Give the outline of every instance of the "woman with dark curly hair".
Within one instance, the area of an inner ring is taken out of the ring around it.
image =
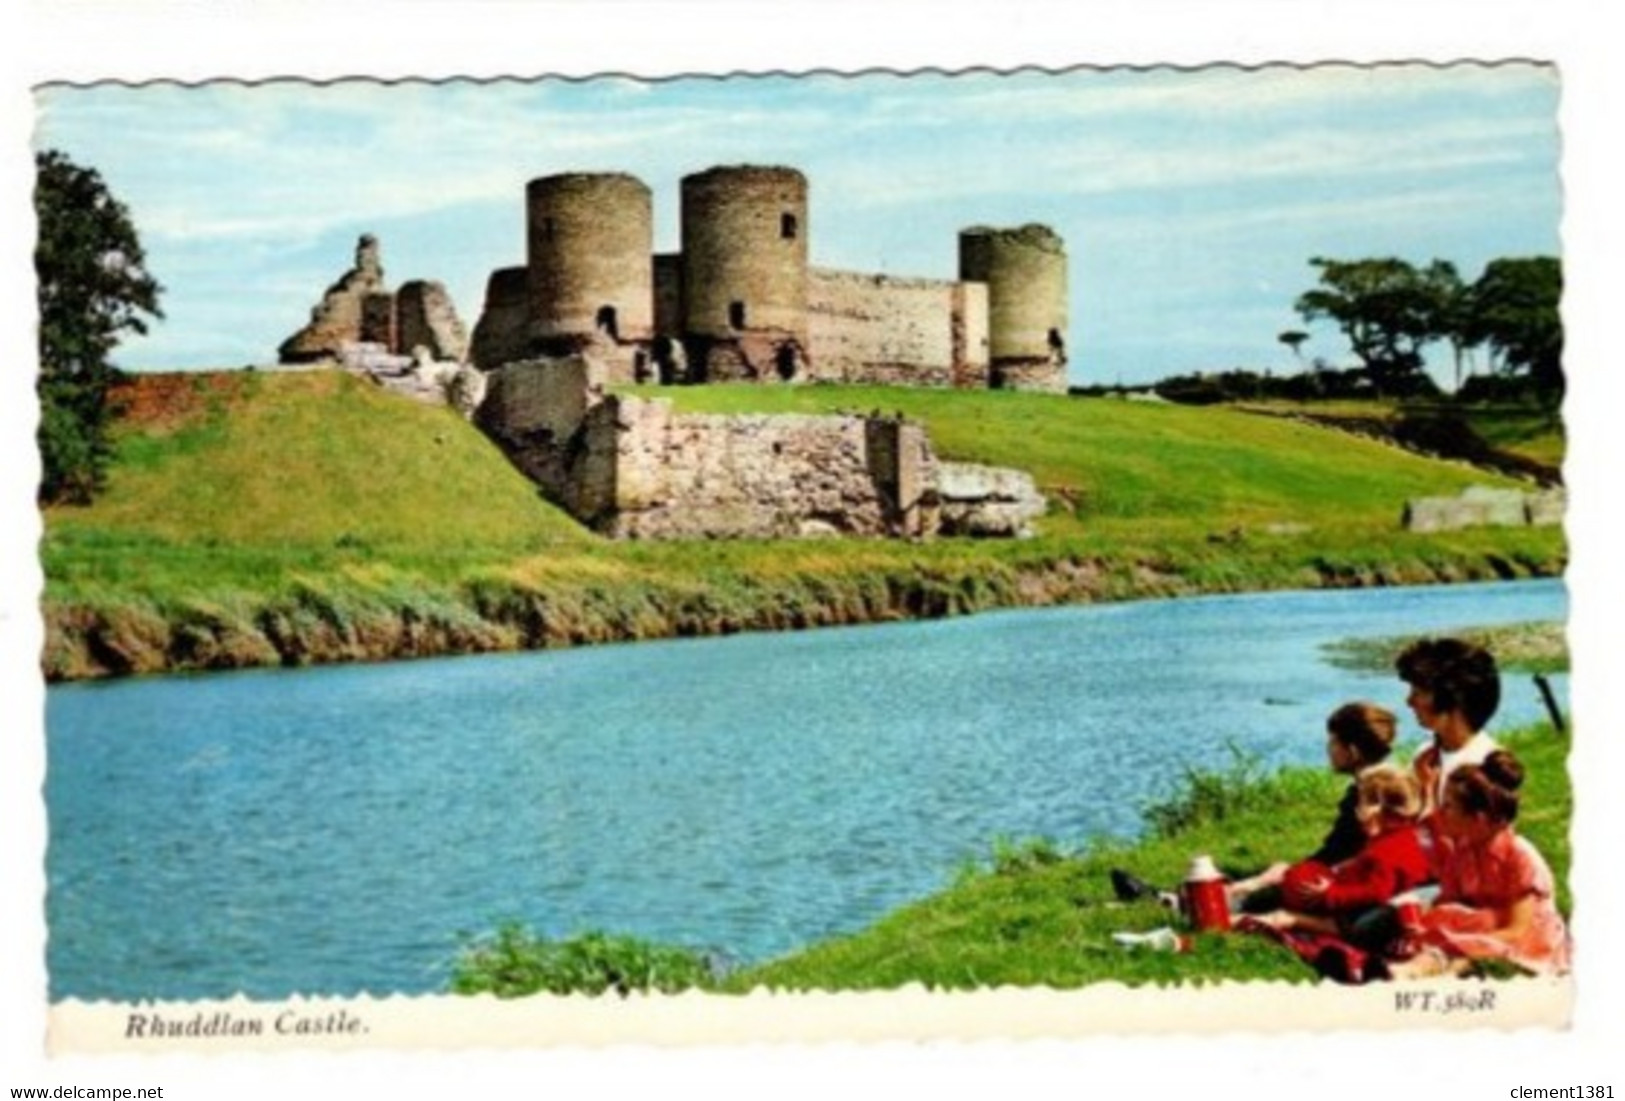
[[[1501,690],[1499,674],[1494,657],[1482,647],[1454,638],[1420,640],[1407,647],[1396,660],[1397,673],[1410,686],[1407,702],[1420,725],[1432,735],[1432,741],[1414,758],[1412,766],[1422,784],[1427,809],[1439,807],[1446,779],[1455,768],[1483,761],[1498,745],[1483,729],[1499,706]]]

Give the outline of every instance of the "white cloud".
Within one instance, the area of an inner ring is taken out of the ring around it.
[[[1464,63],[1442,67],[1423,64],[1270,66],[1254,70],[1219,64],[1192,70],[1154,69],[1075,70],[1053,75],[1030,71],[1001,75],[975,71],[947,77],[928,73],[896,80],[875,97],[871,110],[877,115],[971,123],[1096,119],[1124,120],[1149,114],[1204,120],[1325,110],[1356,101],[1362,110],[1438,97],[1457,99],[1526,95],[1532,86],[1556,90],[1556,69],[1522,61],[1495,65]],[[850,91],[861,95],[867,90],[854,80]]]

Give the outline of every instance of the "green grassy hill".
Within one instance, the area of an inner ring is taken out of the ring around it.
[[[541,498],[484,437],[450,411],[418,405],[336,372],[238,372],[142,377],[129,388],[107,494],[90,507],[48,509],[41,551],[46,574],[47,673],[54,677],[404,656],[950,614],[988,607],[1203,591],[1517,576],[1561,570],[1565,545],[1558,529],[1497,529],[1421,537],[1398,529],[1403,499],[1503,480],[1334,431],[1233,411],[1025,394],[824,387],[702,387],[659,391],[683,409],[730,411],[900,410],[926,424],[939,456],[1030,469],[1052,504],[1036,538],[1022,541],[750,541],[674,544],[611,543],[587,532]]]
[[[89,584],[148,594],[257,582],[353,566],[368,559],[435,571],[471,561],[496,562],[590,539],[571,519],[539,499],[533,486],[452,411],[412,403],[337,371],[273,374],[242,372],[175,380],[149,397],[144,379],[120,396],[133,407],[117,428],[117,457],[107,491],[91,508],[61,508],[48,511],[46,561],[54,589],[68,595]]]

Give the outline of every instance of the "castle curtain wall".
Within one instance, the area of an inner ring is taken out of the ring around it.
[[[948,387],[985,388],[988,380],[987,293],[982,285],[814,268],[810,273],[808,287],[809,378],[814,381]]]

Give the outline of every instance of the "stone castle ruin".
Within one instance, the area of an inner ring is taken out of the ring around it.
[[[484,370],[533,356],[584,354],[605,364],[612,382],[700,383],[718,381],[863,383],[1066,391],[1067,261],[1062,240],[1045,226],[965,229],[959,240],[960,278],[950,281],[843,271],[810,266],[808,183],[800,171],[785,167],[721,166],[681,179],[679,253],[654,254],[651,191],[631,175],[570,173],[539,178],[527,185],[527,263],[493,272],[470,348],[472,363]]]
[[[631,175],[569,173],[532,180],[527,188],[527,264],[492,272],[481,317],[468,341],[440,284],[411,282],[392,294],[385,288],[376,239],[362,237],[353,268],[327,291],[307,326],[280,346],[282,362],[336,361],[422,398],[433,388],[460,406],[551,499],[597,531],[627,538],[711,537],[1021,535],[1044,509],[1044,500],[1024,472],[939,461],[922,427],[895,416],[729,416],[674,413],[670,401],[615,395],[609,388],[634,383],[854,383],[1065,392],[1067,263],[1062,240],[1045,226],[964,229],[959,238],[960,278],[951,282],[810,267],[807,181],[794,168],[741,166],[712,168],[681,181],[681,252],[654,254],[651,192]]]
[[[441,283],[414,279],[393,293],[387,288],[377,239],[368,233],[358,240],[354,266],[328,288],[319,304],[312,310],[310,322],[278,346],[279,361],[286,364],[311,363],[342,359],[369,351],[379,355],[410,356],[421,347],[436,361],[461,362],[466,358],[468,341],[449,294]]]
[[[357,243],[354,266],[327,289],[305,326],[278,346],[279,363],[288,364],[335,363],[419,399],[444,401],[448,394],[479,392],[481,381],[466,369],[468,338],[449,294],[442,283],[415,279],[390,292],[386,283],[377,238],[367,233]]]

